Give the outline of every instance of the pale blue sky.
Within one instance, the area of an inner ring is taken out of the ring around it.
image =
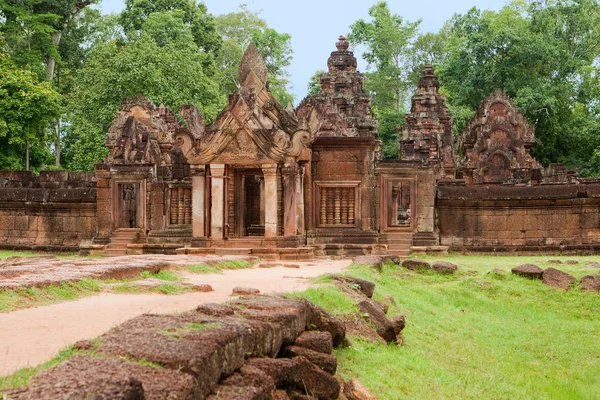
[[[249,0],[245,1],[229,0],[203,0],[212,15],[228,13],[236,10],[240,3],[246,3],[252,11],[262,10],[261,15],[271,27],[279,31],[291,34],[294,57],[289,70],[293,87],[292,91],[295,96],[295,104],[299,103],[305,95],[307,83],[311,75],[317,70],[326,68],[326,61],[331,51],[335,50],[334,45],[338,36],[349,32],[349,25],[361,18],[368,19],[368,9],[379,0],[295,0]],[[389,0],[388,4],[391,10],[409,21],[422,19],[421,32],[437,32],[443,24],[456,13],[464,13],[475,6],[481,9],[499,9],[506,4],[506,0]],[[101,6],[104,13],[121,11],[124,6],[124,0],[102,0]],[[359,58],[359,70],[364,71],[367,64]]]

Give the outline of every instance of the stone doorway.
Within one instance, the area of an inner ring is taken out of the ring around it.
[[[133,183],[118,183],[117,220],[117,228],[140,228],[138,211],[139,195],[139,184]]]
[[[391,200],[388,204],[389,209],[388,212],[388,227],[410,227],[412,219],[411,194],[411,183],[407,181],[400,181],[392,184],[391,193]]]
[[[236,214],[236,232],[239,237],[263,237],[265,234],[265,199],[264,195],[265,185],[264,175],[260,169],[245,170],[236,171],[236,188],[235,192]]]

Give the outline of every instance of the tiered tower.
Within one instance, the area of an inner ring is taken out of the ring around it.
[[[451,117],[446,104],[446,98],[439,93],[439,82],[434,73],[432,66],[428,64],[424,69],[418,85],[417,93],[412,99],[411,112],[406,115],[406,123],[399,131],[399,159],[404,160],[419,160],[425,164],[434,163],[439,163],[442,169],[441,174],[446,177],[454,178],[455,172],[454,137],[453,139]]]

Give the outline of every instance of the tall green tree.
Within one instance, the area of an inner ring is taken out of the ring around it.
[[[348,40],[355,45],[364,46],[363,58],[368,62],[368,70],[365,75],[365,87],[371,94],[373,98],[373,109],[379,120],[379,130],[384,158],[397,158],[397,127],[402,122],[411,88],[410,71],[406,66],[421,21],[407,22],[400,16],[391,12],[386,2],[381,1],[369,9],[370,21],[360,20],[352,24]]]
[[[37,75],[15,65],[7,54],[0,53],[0,149],[0,169],[30,169],[30,158],[33,169],[38,169],[46,164],[48,154],[44,145],[46,138],[45,132],[49,123],[60,116],[60,94],[55,91],[48,82],[39,82]]]
[[[291,64],[292,57],[291,36],[286,33],[280,33],[269,27],[265,20],[260,17],[260,13],[251,11],[243,3],[236,12],[221,15],[216,17],[217,30],[223,39],[223,44],[217,61],[220,68],[221,78],[220,82],[222,92],[227,94],[235,92],[239,87],[237,80],[237,73],[243,54],[250,43],[254,42],[261,54],[265,59],[268,71],[269,87],[272,93],[283,106],[294,100],[289,90],[290,83],[287,68]]]
[[[531,123],[535,124],[538,143],[533,153],[541,163],[560,162],[582,165],[582,174],[595,174],[590,163],[595,150],[600,148],[598,109],[599,97],[598,86],[600,47],[600,8],[596,0],[546,0],[527,3],[515,1],[497,12],[472,9],[467,14],[455,16],[452,21],[448,42],[448,58],[438,68],[443,91],[447,96],[458,122],[455,126],[457,135],[468,121],[467,117],[495,88],[501,88],[515,101]]]

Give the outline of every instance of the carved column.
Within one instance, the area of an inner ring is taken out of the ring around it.
[[[224,188],[224,180],[225,164],[210,164],[211,178],[211,238],[214,240],[221,240],[224,236],[224,201],[225,197]]]
[[[299,167],[296,176],[296,210],[297,231],[299,235],[303,235],[305,232],[305,216],[304,212],[305,208],[304,201],[304,173],[305,171],[303,167]]]
[[[193,166],[191,170],[192,176],[192,221],[193,237],[197,238],[206,237],[205,226],[205,166]]]
[[[283,198],[284,220],[284,236],[287,237],[297,236],[297,179],[298,169],[296,165],[293,166],[282,168],[283,178]]]
[[[264,197],[265,207],[265,238],[275,238],[277,235],[277,214],[278,209],[277,192],[277,164],[267,164],[262,167],[265,183]]]

